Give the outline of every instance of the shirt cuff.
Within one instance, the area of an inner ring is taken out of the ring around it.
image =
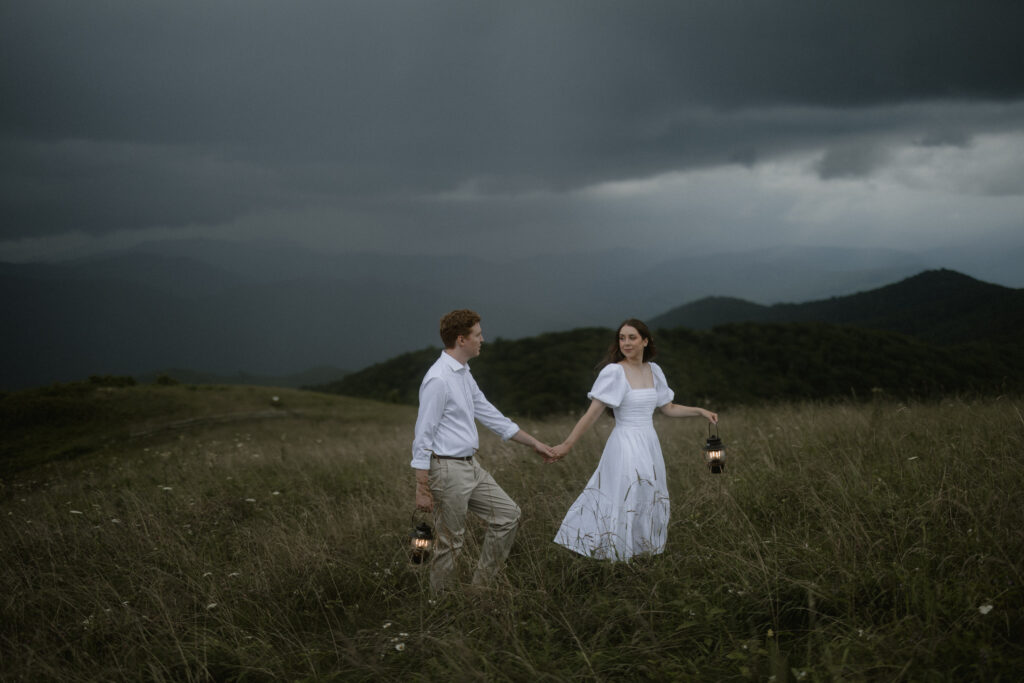
[[[510,426],[506,430],[501,433],[501,438],[503,441],[507,441],[520,431],[520,427],[516,423],[510,422]]]

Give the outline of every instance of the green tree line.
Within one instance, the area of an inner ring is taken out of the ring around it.
[[[705,405],[719,409],[730,405],[841,398],[869,398],[881,394],[896,398],[928,398],[957,394],[984,395],[1019,394],[1024,386],[1024,352],[1010,344],[977,343],[939,346],[903,334],[825,323],[733,323],[702,331],[680,328],[655,330],[654,335],[658,351],[656,361],[664,370],[678,403]],[[499,340],[485,345],[482,355],[471,362],[474,377],[491,400],[508,414],[536,416],[578,412],[587,406],[586,394],[596,376],[597,366],[615,335],[612,329],[584,328],[515,340]],[[314,389],[321,391],[397,403],[416,404],[421,377],[441,352],[439,347],[407,353]]]

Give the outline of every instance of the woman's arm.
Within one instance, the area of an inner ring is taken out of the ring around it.
[[[692,417],[701,416],[708,420],[713,424],[717,424],[718,420],[718,415],[703,408],[684,406],[672,403],[669,403],[659,408],[664,415],[671,417]]]
[[[581,436],[593,425],[607,407],[604,403],[597,399],[592,399],[591,405],[586,412],[575,425],[570,434],[563,443],[552,448],[558,458],[564,457]]]

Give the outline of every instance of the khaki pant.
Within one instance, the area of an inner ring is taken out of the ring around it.
[[[436,593],[444,590],[450,579],[464,540],[467,511],[471,511],[487,523],[487,530],[473,580],[473,585],[485,585],[490,582],[503,565],[510,551],[518,525],[521,508],[500,488],[491,475],[478,464],[475,459],[464,461],[432,457],[428,481],[433,499],[436,536],[430,574],[431,590]]]

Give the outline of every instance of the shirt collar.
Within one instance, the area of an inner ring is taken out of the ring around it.
[[[445,351],[441,351],[441,356],[447,368],[454,372],[460,372],[468,370],[468,364],[462,364]]]

